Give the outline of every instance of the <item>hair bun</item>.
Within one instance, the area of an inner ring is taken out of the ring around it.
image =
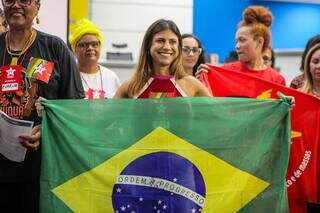
[[[270,10],[264,7],[260,6],[251,6],[247,8],[246,8],[244,12],[243,13],[243,21],[248,24],[258,23],[262,23],[263,24],[267,27],[270,27],[273,19],[272,14]]]

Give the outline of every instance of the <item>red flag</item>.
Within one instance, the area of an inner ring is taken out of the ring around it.
[[[278,98],[277,93],[279,91],[288,96],[294,96],[296,102],[291,114],[291,137],[292,141],[291,145],[290,156],[286,180],[290,211],[292,213],[302,213],[307,212],[307,202],[320,202],[320,158],[318,153],[320,150],[320,99],[304,93],[267,81],[257,78],[241,72],[227,70],[223,68],[214,66],[210,66],[210,70],[208,74],[202,72],[201,77],[207,81],[202,81],[210,87],[214,96],[233,97],[244,97],[265,99],[270,98]]]

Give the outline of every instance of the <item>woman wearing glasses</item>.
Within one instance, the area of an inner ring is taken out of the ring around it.
[[[193,35],[189,34],[183,34],[182,37],[182,61],[185,72],[190,75],[195,75],[197,69],[200,64],[205,64],[205,60],[204,51],[201,43],[198,38]]]
[[[140,53],[138,64],[134,74],[129,80],[123,83],[116,93],[115,98],[167,98],[193,96],[211,96],[208,90],[202,83],[192,76],[186,74],[182,64],[182,44],[180,31],[174,22],[169,20],[159,19],[152,24],[145,33]]]
[[[0,47],[1,51],[0,58],[1,86],[0,109],[11,117],[18,119],[29,120],[34,122],[34,126],[31,135],[19,136],[20,143],[27,149],[25,159],[19,161],[12,159],[9,160],[5,154],[0,154],[0,205],[2,210],[8,212],[31,212],[35,213],[39,211],[39,183],[41,154],[40,149],[40,119],[35,108],[35,101],[40,96],[47,99],[56,99],[83,98],[84,94],[78,70],[71,52],[62,40],[54,36],[35,30],[32,26],[40,8],[40,0],[2,0],[2,5],[4,10],[6,21],[9,26],[8,31],[0,35]]]
[[[86,19],[82,19],[76,24],[73,32],[69,39],[71,47],[77,58],[77,61],[83,86],[85,91],[86,99],[97,99],[112,98],[120,85],[120,81],[118,77],[114,72],[109,69],[98,64],[99,57],[102,44],[102,33],[95,24],[90,21]]]

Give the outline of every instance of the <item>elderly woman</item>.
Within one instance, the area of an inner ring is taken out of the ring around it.
[[[1,89],[0,109],[13,118],[33,121],[35,126],[31,135],[20,136],[21,143],[27,150],[24,161],[20,162],[13,162],[0,154],[0,205],[2,210],[8,212],[31,212],[35,213],[39,211],[39,183],[41,154],[40,149],[40,119],[37,114],[34,104],[36,99],[40,96],[47,99],[57,99],[80,98],[84,98],[84,93],[77,67],[71,52],[62,40],[54,36],[38,31],[33,28],[33,22],[39,11],[40,7],[40,0],[2,0],[6,21],[9,26],[9,30],[0,36],[0,48],[2,51],[0,55],[1,66],[0,68],[2,82]],[[8,75],[9,70],[15,70]]]
[[[139,58],[138,65],[134,74],[129,80],[123,83],[116,93],[115,98],[165,98],[195,96],[211,96],[206,87],[194,77],[185,73],[182,63],[182,46],[181,35],[179,30],[175,23],[169,20],[160,19],[154,22],[148,29],[145,34],[142,45]]]
[[[77,57],[78,67],[87,99],[97,99],[112,98],[120,85],[120,82],[118,77],[114,72],[109,69],[98,64],[99,57],[102,44],[102,34],[98,27],[90,21],[86,19],[82,19],[76,24],[72,34],[69,39],[70,44],[73,51]]]

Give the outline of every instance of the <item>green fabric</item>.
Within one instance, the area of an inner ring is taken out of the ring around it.
[[[42,131],[41,203],[40,208],[42,213],[60,212],[72,212],[64,202],[54,195],[51,190],[74,177],[93,168],[126,149],[151,132],[157,127],[161,127],[201,149],[238,168],[271,184],[238,212],[288,212],[287,197],[285,185],[285,175],[288,162],[290,138],[290,107],[286,102],[271,100],[262,100],[235,98],[174,98],[172,99],[157,99],[135,100],[130,99],[114,100],[97,100],[93,101],[81,100],[53,100],[44,102],[45,110],[43,114]]]

